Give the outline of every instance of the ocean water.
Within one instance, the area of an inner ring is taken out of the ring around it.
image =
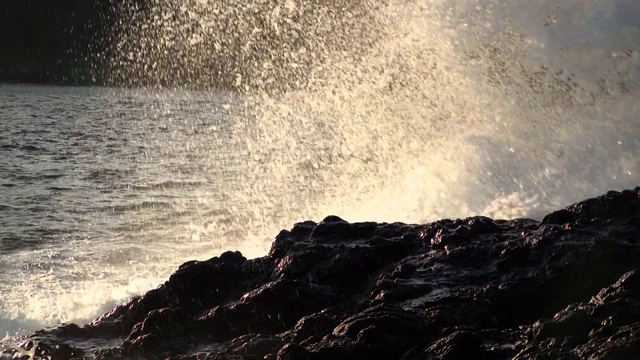
[[[640,108],[637,89],[640,45],[640,10],[634,1],[566,1],[560,6],[550,1],[462,1],[388,1],[376,12],[378,39],[356,54],[322,53],[321,64],[306,73],[305,85],[280,95],[249,89],[244,94],[194,90],[55,87],[3,84],[0,88],[0,335],[14,335],[63,322],[86,323],[128,298],[160,285],[183,261],[208,258],[230,249],[237,249],[250,258],[265,255],[276,232],[304,219],[319,220],[331,213],[352,221],[364,220],[418,222],[480,214],[503,218],[543,216],[545,212],[606,191],[636,186],[640,179]],[[288,7],[295,16],[297,1]]]
[[[159,285],[176,266],[189,259],[213,256],[229,246],[225,241],[240,238],[226,223],[234,221],[232,214],[238,200],[232,198],[243,174],[237,170],[244,160],[241,155],[233,156],[241,151],[229,131],[235,120],[231,96],[220,93],[202,93],[122,90],[5,85],[0,87],[0,275],[0,328],[3,332],[35,328],[61,321],[85,321],[132,295]],[[244,248],[249,256],[265,253],[266,242]]]

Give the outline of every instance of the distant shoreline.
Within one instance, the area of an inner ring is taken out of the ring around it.
[[[131,86],[103,84],[99,83],[87,84],[55,83],[44,83],[20,81],[10,81],[0,80],[0,89],[4,86],[44,87],[59,88],[82,88],[105,89],[116,89],[128,91],[134,91],[138,90],[143,91],[147,90],[166,91],[180,91],[203,92],[221,92],[233,94],[241,94],[237,90],[212,87],[207,88],[184,86],[165,86],[159,85],[151,86]]]
[[[35,79],[13,78],[4,78],[0,77],[0,84],[19,84],[32,85],[55,86],[104,86],[104,83],[96,81],[67,81],[65,80],[59,81],[51,79]]]

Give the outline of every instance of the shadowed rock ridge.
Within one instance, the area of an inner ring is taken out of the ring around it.
[[[460,220],[444,220],[422,225],[395,223],[349,223],[332,215],[317,223],[308,220],[278,234],[267,257],[248,260],[238,252],[228,252],[206,261],[194,261],[183,264],[163,285],[131,300],[83,327],[71,324],[31,334],[28,346],[36,346],[38,356],[65,359],[92,357],[99,359],[399,359],[410,360],[461,359],[638,359],[640,348],[640,187],[589,199],[550,214],[541,221],[521,219],[507,221],[476,217]],[[114,347],[91,348],[90,344],[110,341]]]

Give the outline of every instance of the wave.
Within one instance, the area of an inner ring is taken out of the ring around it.
[[[67,176],[67,174],[41,174],[43,175],[39,175],[38,178],[47,179],[58,179]]]
[[[20,150],[26,152],[37,152],[44,151],[47,149],[33,145],[22,145],[6,144],[2,144],[4,145],[0,145],[0,150]]]
[[[119,214],[129,212],[135,212],[143,210],[159,210],[174,209],[175,207],[173,204],[165,202],[151,201],[144,201],[142,202],[124,205],[106,206],[98,208],[98,212],[109,213],[114,213]]]
[[[61,187],[54,186],[45,188],[47,190],[58,192],[65,191],[71,191],[74,189],[67,187]]]
[[[42,151],[43,149],[33,145],[27,145],[20,147],[20,150],[24,151],[33,152]]]
[[[98,170],[93,170],[83,177],[82,180],[103,180],[108,179],[119,178],[125,175],[130,174],[134,171],[133,170],[123,169],[96,169]]]
[[[129,189],[142,191],[159,190],[180,189],[193,187],[197,187],[201,186],[205,184],[205,182],[199,181],[179,181],[170,180],[157,183],[140,185],[132,184],[123,184],[118,186],[121,188],[125,188]]]

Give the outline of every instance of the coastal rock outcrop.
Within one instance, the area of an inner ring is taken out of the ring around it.
[[[161,286],[110,311],[86,326],[70,324],[36,332],[25,339],[25,355],[31,348],[35,358],[71,359],[89,356],[98,359],[368,359],[438,360],[472,359],[628,359],[640,357],[640,187],[589,199],[547,215],[541,222],[531,219],[499,220],[477,217],[415,225],[396,223],[351,223],[332,215],[319,222],[306,221],[278,233],[268,255],[250,261],[237,252],[227,252],[210,260],[186,262]]]

